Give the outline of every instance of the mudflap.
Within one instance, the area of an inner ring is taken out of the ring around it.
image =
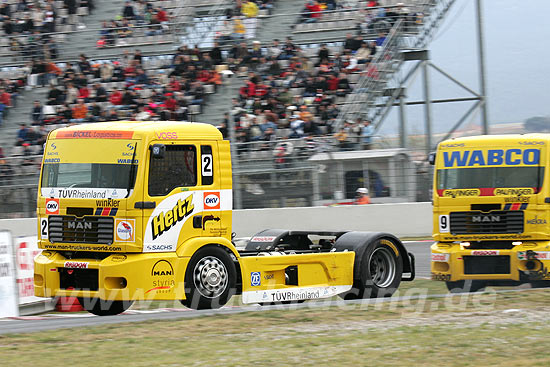
[[[409,252],[407,254],[409,258],[410,269],[409,276],[402,276],[401,281],[413,281],[415,278],[415,255]]]

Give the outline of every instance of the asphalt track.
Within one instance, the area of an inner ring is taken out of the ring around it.
[[[234,314],[271,309],[287,309],[318,308],[332,306],[357,304],[366,307],[371,304],[400,300],[400,301],[427,298],[423,295],[396,297],[380,299],[371,299],[351,301],[310,301],[300,304],[265,306],[258,305],[225,307],[220,309],[214,310],[166,309],[144,311],[130,311],[121,315],[104,317],[100,317],[85,313],[44,316],[32,316],[16,318],[0,319],[0,335],[14,333],[25,333],[59,329],[102,325],[124,323],[139,322],[151,320],[165,320],[224,314]],[[416,277],[421,278],[429,277],[430,269],[430,246],[433,241],[406,241],[405,245],[408,251],[414,254],[416,261]],[[430,296],[430,298],[446,297],[446,294]]]

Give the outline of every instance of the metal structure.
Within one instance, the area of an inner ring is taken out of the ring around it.
[[[425,148],[426,154],[435,148],[437,142],[432,142],[432,104],[471,101],[477,101],[458,121],[447,134],[444,139],[449,137],[470,117],[481,108],[483,134],[489,134],[486,93],[482,11],[481,0],[476,0],[477,7],[480,92],[476,92],[450,75],[430,61],[427,46],[456,0],[426,1],[423,7],[424,21],[422,25],[411,31],[405,22],[396,22],[390,31],[388,36],[372,66],[371,71],[366,73],[359,81],[355,93],[349,95],[337,121],[337,126],[341,126],[345,120],[361,117],[372,121],[376,132],[380,129],[393,106],[399,106],[399,147],[407,148],[406,105],[425,105]],[[431,100],[430,72],[432,69],[471,94],[471,97]],[[423,75],[423,101],[406,101],[406,91],[421,71]],[[413,66],[408,68],[408,61],[415,62]]]

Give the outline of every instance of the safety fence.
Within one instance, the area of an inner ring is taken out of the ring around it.
[[[366,188],[373,203],[428,201],[431,184],[430,169],[417,153],[401,149],[381,149],[365,150],[359,137],[342,144],[332,137],[309,137],[300,139],[285,139],[232,144],[233,168],[233,187],[234,205],[235,209],[297,207],[328,205],[347,205],[353,203],[358,188]],[[20,156],[0,159],[0,218],[36,217],[36,200],[42,155],[22,155]],[[379,148],[379,142],[370,147]]]

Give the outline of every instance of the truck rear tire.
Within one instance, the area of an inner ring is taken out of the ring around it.
[[[112,301],[104,300],[97,298],[85,298],[79,297],[78,300],[84,309],[89,312],[95,315],[100,316],[108,316],[117,315],[122,313],[128,309],[133,303],[133,301]]]
[[[236,269],[233,261],[229,254],[221,248],[213,246],[207,246],[197,251],[192,257],[187,267],[184,281],[185,289],[186,299],[181,301],[183,305],[192,309],[210,309],[219,308],[226,304],[236,289]]]
[[[340,297],[347,300],[352,299],[391,297],[398,287],[401,281],[403,269],[403,261],[402,257],[395,254],[396,249],[391,247],[383,241],[378,240],[365,251],[361,262],[360,279],[356,280],[351,290],[340,295]]]
[[[448,289],[450,293],[463,293],[483,291],[486,286],[486,282],[479,280],[462,280],[458,281],[449,281],[445,282]]]

